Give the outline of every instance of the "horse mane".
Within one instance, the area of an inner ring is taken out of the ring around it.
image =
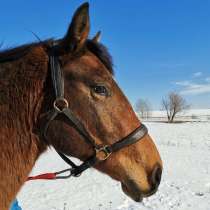
[[[34,47],[44,45],[49,48],[50,47],[51,47],[53,42],[57,42],[56,41],[52,39],[48,39],[48,40],[26,44],[23,45],[18,47],[5,49],[4,50],[0,50],[0,64],[2,63],[15,61],[15,60],[19,59],[24,56]],[[113,60],[107,48],[102,44],[89,39],[86,42],[86,48],[100,59],[101,62],[105,65],[108,70],[112,75],[114,74],[113,65]]]
[[[0,51],[0,63],[11,62],[16,60],[22,57],[28,53],[33,47],[40,46],[40,45],[49,43],[49,40],[47,40],[43,42],[33,42],[35,43],[26,44],[13,48],[8,48]]]

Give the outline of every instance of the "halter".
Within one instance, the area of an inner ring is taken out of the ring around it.
[[[69,107],[68,101],[64,98],[64,80],[63,73],[60,66],[57,56],[53,54],[49,56],[50,62],[51,76],[55,95],[55,99],[53,104],[53,108],[48,112],[45,125],[43,129],[41,129],[41,133],[45,140],[47,137],[47,132],[50,125],[56,118],[56,117],[60,115],[64,115],[67,119],[67,123],[74,127],[87,143],[91,145],[94,151],[94,155],[90,157],[80,165],[77,165],[64,154],[62,152],[55,150],[65,162],[71,166],[71,168],[61,171],[54,173],[44,174],[37,176],[28,178],[29,180],[34,179],[63,179],[68,178],[72,176],[76,177],[89,168],[95,166],[95,165],[104,161],[109,158],[111,154],[118,151],[123,148],[133,144],[141,140],[148,132],[146,125],[142,124],[127,136],[116,142],[110,145],[97,145],[88,132],[82,123],[75,115]],[[61,176],[62,173],[69,173],[69,174]]]

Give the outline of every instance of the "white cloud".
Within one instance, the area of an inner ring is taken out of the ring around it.
[[[197,95],[201,94],[210,93],[210,84],[192,84],[188,86],[187,86],[179,92],[182,94],[185,95]]]
[[[195,72],[194,74],[193,72],[193,77],[198,77],[202,76],[202,72]]]
[[[183,86],[188,86],[192,83],[190,81],[186,80],[185,81],[181,81],[175,82],[176,85]]]
[[[210,77],[208,77],[204,80],[207,82],[210,82]]]
[[[187,81],[181,81],[175,82],[175,84],[182,87],[182,89],[180,91],[181,94],[186,95],[197,95],[201,94],[210,93],[210,79],[209,77],[207,81],[207,78],[206,78],[203,83],[197,83],[189,81],[185,80]]]

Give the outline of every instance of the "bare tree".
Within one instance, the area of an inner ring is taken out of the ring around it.
[[[189,105],[187,104],[185,99],[179,94],[175,92],[170,92],[167,97],[163,98],[162,101],[162,107],[165,111],[166,110],[168,121],[168,122],[172,123],[173,122],[176,115],[184,110],[189,108]]]
[[[151,106],[148,100],[142,99],[138,99],[135,106],[136,112],[139,113],[141,118],[149,118],[150,116]]]

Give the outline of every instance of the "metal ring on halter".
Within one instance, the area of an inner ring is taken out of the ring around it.
[[[101,148],[97,148],[95,149],[96,153],[96,156],[98,160],[103,161],[107,159],[111,154],[113,152],[109,151],[109,146],[107,145],[103,146]]]
[[[69,104],[67,100],[64,98],[57,98],[53,103],[54,108],[59,112],[63,112],[64,107],[65,108],[68,108]],[[64,103],[62,105],[62,108],[58,105],[59,101],[60,103]]]

